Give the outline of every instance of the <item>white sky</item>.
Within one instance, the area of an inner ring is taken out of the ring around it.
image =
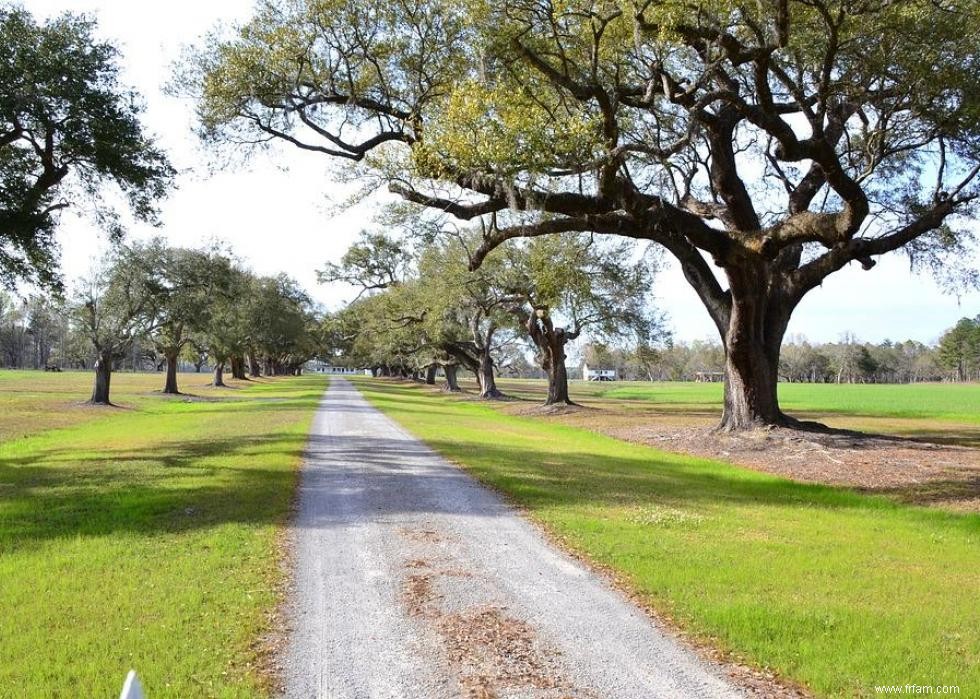
[[[162,89],[183,46],[194,42],[217,23],[242,21],[251,14],[253,0],[170,0],[166,3],[125,0],[25,0],[24,5],[40,19],[66,10],[91,13],[99,19],[100,33],[122,50],[125,82],[141,91],[147,103],[145,122],[180,170],[179,187],[162,206],[163,228],[131,227],[133,238],[161,234],[177,245],[198,246],[215,237],[230,244],[235,254],[261,275],[284,271],[301,282],[316,299],[334,309],[353,294],[343,288],[316,285],[316,272],[325,262],[338,259],[373,214],[370,202],[337,214],[334,204],[343,200],[348,190],[334,181],[329,172],[337,166],[317,155],[284,148],[255,158],[249,167],[209,175],[206,158],[192,132],[193,108],[189,102],[164,95]],[[931,343],[960,317],[980,314],[980,292],[957,298],[942,294],[929,278],[911,275],[904,256],[885,257],[868,273],[854,264],[834,275],[805,298],[794,315],[788,332],[819,341],[833,341],[849,330],[862,340],[915,339]],[[660,305],[668,312],[677,339],[718,339],[711,321],[677,268],[670,268],[658,277],[657,294]],[[59,233],[65,277],[69,280],[85,273],[108,246],[96,227],[82,216],[64,215]]]

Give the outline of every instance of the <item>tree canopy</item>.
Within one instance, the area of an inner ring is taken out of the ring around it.
[[[253,19],[196,54],[190,87],[198,94],[202,136],[215,142],[260,145],[274,139],[344,160],[409,201],[462,220],[483,219],[485,236],[470,262],[474,267],[506,240],[568,232],[594,232],[654,241],[672,253],[718,328],[726,353],[725,428],[793,422],[779,411],[776,387],[781,342],[794,307],[826,277],[853,261],[870,270],[879,255],[905,248],[916,264],[948,273],[972,239],[966,222],[980,193],[980,5],[966,0],[776,0],[772,2],[641,0],[615,2],[527,0],[404,3],[382,0],[263,0]]]
[[[166,157],[146,133],[140,121],[142,106],[137,94],[119,84],[118,52],[111,44],[95,39],[95,20],[68,12],[39,25],[27,11],[16,6],[0,6],[0,281],[8,285],[19,279],[59,287],[57,246],[53,236],[59,212],[82,199],[91,205],[100,224],[117,237],[121,229],[117,213],[101,195],[106,184],[113,184],[123,193],[137,219],[155,221],[155,202],[166,193],[174,173]]]

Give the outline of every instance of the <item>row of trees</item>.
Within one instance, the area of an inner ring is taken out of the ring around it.
[[[723,429],[736,430],[761,425],[800,424],[780,411],[776,390],[783,340],[793,311],[811,290],[852,262],[869,271],[881,255],[904,249],[917,268],[931,269],[947,281],[978,281],[961,263],[972,259],[970,218],[980,197],[980,70],[980,11],[968,0],[910,0],[906,2],[625,0],[620,2],[512,0],[390,2],[386,0],[261,0],[252,20],[222,36],[210,36],[189,59],[176,86],[198,100],[202,136],[212,145],[264,147],[272,139],[352,164],[352,171],[424,210],[481,224],[482,238],[468,261],[470,268],[498,264],[490,253],[511,241],[585,232],[654,242],[675,258],[716,326],[726,361]]]
[[[651,343],[662,333],[661,325],[649,302],[655,260],[628,242],[604,243],[588,235],[541,239],[508,246],[477,270],[467,270],[468,253],[479,240],[478,234],[466,233],[428,238],[415,255],[387,235],[365,233],[337,265],[330,265],[320,274],[323,281],[343,281],[361,286],[362,295],[329,320],[332,360],[372,368],[383,374],[425,374],[430,383],[441,366],[446,376],[446,390],[458,390],[456,374],[460,367],[475,374],[483,399],[502,396],[494,378],[502,356],[513,355],[515,347],[532,346],[539,368],[548,378],[547,404],[570,403],[566,365],[568,345],[586,331],[593,337]]]
[[[937,346],[930,346],[914,340],[895,342],[888,340],[878,343],[861,342],[849,333],[834,343],[812,343],[801,337],[791,338],[782,346],[779,373],[780,381],[822,383],[912,383],[924,381],[960,381],[980,379],[980,333],[976,320],[965,319],[945,333]],[[669,342],[654,348],[621,347],[592,343],[583,348],[582,359],[588,364],[616,369],[619,376],[624,379],[673,381],[719,380],[723,375],[725,364],[724,348],[717,342],[695,341],[690,343]]]
[[[52,357],[63,357],[75,352],[76,339],[69,330],[67,322],[68,311],[64,301],[56,301],[42,294],[34,294],[20,300],[7,292],[0,291],[0,367],[41,369],[48,365]]]
[[[793,311],[809,291],[852,262],[870,271],[879,256],[901,250],[945,281],[975,283],[970,222],[980,198],[980,70],[980,11],[968,0],[912,0],[901,2],[674,0],[620,2],[512,0],[390,2],[383,0],[261,0],[251,21],[206,40],[179,71],[172,88],[197,99],[201,136],[213,146],[265,148],[273,139],[354,165],[351,172],[438,216],[479,223],[480,236],[463,261],[470,269],[498,264],[491,253],[517,239],[551,238],[558,247],[584,234],[650,241],[676,259],[718,330],[725,359],[725,402],[721,428],[735,430],[760,425],[799,424],[781,412],[776,391],[783,340]],[[156,201],[171,186],[173,168],[140,126],[140,98],[119,84],[115,48],[94,38],[94,22],[69,13],[40,25],[22,8],[0,7],[0,277],[8,284],[23,278],[58,287],[53,233],[60,211],[85,199],[108,230],[119,234],[118,217],[100,194],[105,186],[116,186],[138,218],[154,221]],[[547,319],[531,306],[525,329],[544,353],[556,356]]]
[[[972,380],[980,382],[980,314],[973,318],[963,318],[952,328],[943,335],[938,348],[938,359],[943,366],[950,370],[954,379],[960,381]]]
[[[165,368],[164,393],[179,394],[177,368],[182,358],[200,367],[210,360],[214,386],[223,386],[226,368],[237,378],[295,373],[319,350],[321,320],[307,294],[287,276],[259,277],[242,268],[220,250],[199,250],[171,247],[158,238],[147,243],[119,246],[102,266],[76,284],[76,292],[68,301],[34,295],[17,305],[9,295],[0,296],[0,341],[2,365],[16,367],[77,366],[96,370],[91,403],[109,404],[112,370],[128,361],[135,369],[147,352],[158,367]]]

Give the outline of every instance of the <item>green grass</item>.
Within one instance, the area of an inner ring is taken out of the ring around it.
[[[780,383],[779,388],[780,402],[783,409],[791,413],[795,412],[872,417],[922,418],[945,420],[980,425],[980,384],[800,384]],[[658,383],[625,382],[621,383],[594,383],[580,388],[583,394],[615,399],[641,400],[697,408],[721,408],[723,386],[719,383],[665,382]]]
[[[357,378],[368,399],[449,458],[516,501],[561,540],[622,577],[655,608],[675,619],[684,629],[757,666],[770,668],[824,696],[873,696],[875,684],[959,685],[961,696],[980,696],[980,517],[908,506],[842,489],[793,482],[725,464],[666,453],[532,417],[509,416],[483,404],[451,398],[413,386]]]
[[[267,692],[256,666],[260,652],[256,639],[267,629],[280,578],[277,537],[290,508],[299,463],[313,410],[326,382],[318,376],[258,382],[218,391],[203,389],[204,377],[180,377],[200,398],[166,398],[149,393],[163,378],[159,375],[114,375],[114,397],[123,408],[96,408],[79,405],[90,389],[91,374],[44,375],[30,372],[0,372],[0,511],[0,697],[116,696],[128,669],[136,668],[150,697],[263,696]]]

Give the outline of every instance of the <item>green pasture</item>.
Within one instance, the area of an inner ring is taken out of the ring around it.
[[[281,579],[279,535],[292,503],[297,471],[313,411],[326,383],[322,377],[309,377],[241,382],[227,389],[206,388],[207,376],[181,375],[182,387],[194,395],[171,398],[154,393],[162,383],[162,375],[116,374],[113,379],[114,408],[84,406],[93,375],[87,373],[0,372],[0,697],[117,696],[128,669],[137,669],[149,697],[265,696],[267,677],[259,670],[263,649],[257,640],[268,630]]]
[[[850,416],[934,419],[980,424],[980,384],[933,383],[911,384],[827,384],[781,383],[778,388],[781,407],[788,412]],[[679,407],[722,409],[723,387],[720,383],[673,382],[575,382],[572,393],[603,398],[654,402]]]
[[[662,452],[538,418],[509,415],[485,404],[447,396],[418,386],[357,378],[369,400],[449,458],[512,499],[567,546],[612,571],[661,614],[672,619],[689,634],[759,668],[771,669],[821,696],[873,696],[875,684],[957,685],[963,696],[980,696],[980,516],[902,505],[884,497],[864,495],[845,489],[794,482],[722,463]],[[674,399],[711,396],[720,386],[677,386]],[[604,385],[610,391],[637,391],[633,385]],[[811,396],[829,396],[834,387],[819,387]],[[671,386],[656,385],[645,396],[657,396]],[[947,387],[921,387],[938,395]]]

